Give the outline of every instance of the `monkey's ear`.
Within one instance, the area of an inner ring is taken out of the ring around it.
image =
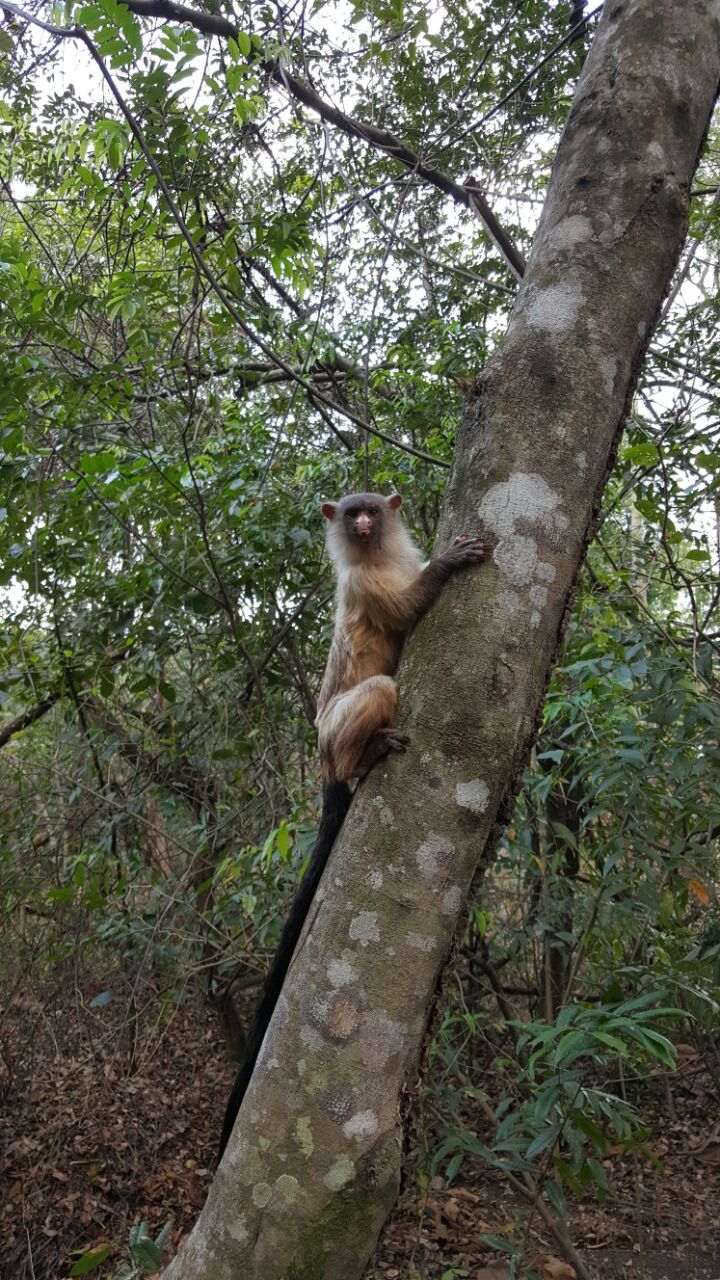
[[[321,507],[322,513],[326,519],[331,520],[334,518],[336,510],[337,503],[333,502],[324,502]]]
[[[399,493],[395,493],[388,499],[388,503],[391,509],[396,510],[401,506],[403,501],[402,497]]]

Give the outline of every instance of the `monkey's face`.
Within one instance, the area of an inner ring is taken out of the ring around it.
[[[358,494],[349,496],[336,503],[325,503],[322,507],[323,513],[346,543],[361,550],[368,550],[381,546],[384,521],[393,518],[393,513],[401,504],[402,500],[399,494],[395,494],[389,499],[377,494]]]
[[[353,505],[343,512],[346,535],[351,542],[370,547],[378,540],[381,533],[384,514],[381,507],[372,502],[365,505]]]

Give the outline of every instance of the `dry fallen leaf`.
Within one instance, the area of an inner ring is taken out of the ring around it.
[[[694,878],[689,878],[688,883],[690,888],[699,902],[706,907],[710,905],[710,895],[705,885],[700,881]]]
[[[544,1280],[575,1280],[576,1274],[575,1270],[571,1265],[564,1261],[553,1256],[548,1256],[541,1268],[541,1273]]]
[[[720,1165],[720,1142],[714,1142],[707,1145],[703,1150],[692,1153],[696,1159],[705,1164]]]

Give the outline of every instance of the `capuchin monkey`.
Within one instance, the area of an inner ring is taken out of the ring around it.
[[[318,702],[316,723],[318,730],[323,796],[321,821],[310,861],[294,898],[248,1036],[245,1057],[229,1096],[219,1148],[220,1158],[229,1139],[309,909],[329,855],[351,802],[350,781],[363,778],[376,762],[392,751],[403,752],[409,740],[393,726],[397,695],[394,678],[403,644],[410,628],[429,609],[451,574],[485,559],[489,549],[479,538],[462,535],[447,552],[424,563],[398,513],[403,498],[397,493],[388,498],[365,492],[321,505],[327,524],[327,546],[337,574],[336,620],[334,634]]]

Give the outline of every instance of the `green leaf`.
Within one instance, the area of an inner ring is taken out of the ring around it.
[[[559,1126],[552,1126],[539,1134],[535,1137],[528,1147],[525,1153],[527,1159],[532,1160],[539,1154],[550,1146],[554,1142],[558,1135],[559,1131]]]
[[[624,451],[624,458],[629,462],[638,464],[642,466],[651,466],[657,464],[659,457],[657,447],[649,443],[639,443],[628,447]]]
[[[277,849],[283,859],[287,860],[291,846],[292,841],[286,823],[282,823],[277,830],[275,842]]]
[[[69,1277],[78,1277],[86,1275],[100,1266],[108,1257],[111,1254],[113,1246],[110,1244],[102,1244],[93,1248],[82,1255],[74,1264],[69,1273]]]
[[[134,1262],[142,1267],[144,1271],[151,1274],[159,1270],[163,1253],[154,1240],[148,1237],[141,1237],[130,1246],[130,1253]]]
[[[564,823],[553,821],[552,826],[553,831],[564,841],[573,848],[577,848],[577,840],[575,835]]]
[[[559,1184],[554,1179],[550,1179],[544,1184],[543,1189],[550,1205],[559,1218],[564,1221],[567,1216],[567,1207],[565,1199]]]
[[[51,902],[64,903],[71,901],[75,898],[75,887],[65,886],[48,890],[45,895],[46,899]]]

